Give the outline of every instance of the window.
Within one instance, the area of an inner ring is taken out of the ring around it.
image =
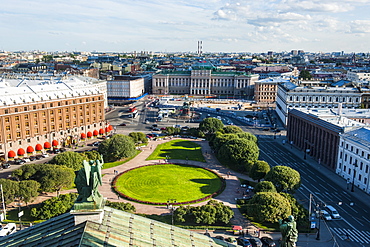
[[[50,122],[51,120],[51,123],[54,123],[55,119],[53,118],[51,118]]]
[[[53,107],[53,103],[50,103],[50,107]]]
[[[42,108],[44,109],[45,108],[45,104],[42,104]]]
[[[11,134],[7,134],[7,140],[10,140],[11,138]]]
[[[5,120],[6,123],[9,123],[10,120],[9,117],[6,117]]]
[[[34,123],[36,127],[38,125],[38,121],[36,121]]]
[[[73,125],[77,125],[77,121],[73,121]]]
[[[79,106],[79,108],[81,111],[83,107],[81,106]]]
[[[19,121],[19,116],[15,116],[15,120],[18,121]]]
[[[46,124],[46,119],[43,119],[43,124]]]
[[[15,108],[15,112],[18,112],[18,108]]]
[[[67,115],[65,116],[66,120],[69,120],[70,116],[69,118],[69,115]]]
[[[37,117],[37,113],[34,113],[34,117]]]
[[[29,122],[25,122],[25,126],[28,127],[29,127]]]
[[[66,108],[65,111],[67,114],[69,112],[69,108]]]
[[[76,107],[74,107],[73,106],[72,111],[76,111]]]
[[[46,116],[46,112],[42,112],[42,116],[45,117]]]
[[[25,120],[28,120],[29,119],[29,115],[27,114],[25,115],[24,116]]]
[[[58,120],[62,120],[62,116],[60,116],[59,115]]]
[[[20,124],[16,124],[16,128],[19,129],[20,128]]]
[[[29,109],[26,107],[24,107],[24,111],[27,111]]]
[[[10,126],[6,126],[6,130],[9,131],[10,130]]]
[[[47,130],[47,128],[45,127],[43,127],[43,131],[46,132]]]
[[[54,111],[52,109],[50,112],[50,115],[53,115],[54,113]]]
[[[16,133],[17,138],[21,137],[21,133],[19,132]]]
[[[63,125],[62,127],[62,124],[59,124],[59,129],[62,129]]]
[[[61,113],[63,111],[60,109],[58,109],[58,113]]]
[[[9,112],[8,108],[7,110],[6,108],[4,112],[6,113],[4,114],[6,114],[10,113]]]
[[[35,134],[39,134],[39,129],[37,128],[34,129]]]
[[[35,104],[33,107],[33,110],[36,110],[37,108],[37,106]]]
[[[30,135],[30,131],[28,130],[26,130],[26,136],[29,136]]]
[[[51,125],[51,129],[54,130],[55,130],[55,125]]]

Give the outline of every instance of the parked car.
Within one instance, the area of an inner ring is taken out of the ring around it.
[[[100,142],[94,142],[93,144],[92,142],[92,146],[99,146]]]
[[[36,155],[36,159],[39,160],[40,160],[44,157],[41,155]]]
[[[166,130],[166,127],[162,127],[162,128],[159,129],[161,130]]]
[[[215,236],[216,239],[223,240],[224,242],[225,238],[223,236],[219,235]]]
[[[160,131],[160,129],[156,127],[152,128],[153,131]]]
[[[126,123],[122,123],[120,124],[118,125],[120,126],[126,126]]]
[[[268,247],[275,247],[276,245],[274,241],[272,241],[274,240],[268,237],[262,237],[261,239],[260,237],[261,243],[262,241],[263,246]]]
[[[36,160],[36,156],[29,156],[30,161],[32,161]]]
[[[10,168],[10,164],[8,163],[3,163],[2,166],[3,169],[7,169]]]
[[[237,242],[239,246],[240,245],[244,247],[252,247],[252,246],[249,240],[245,238],[237,238]]]
[[[46,153],[45,153],[41,155],[43,158],[46,158],[50,156]]]
[[[20,159],[15,159],[14,162],[14,164],[18,165],[22,165],[26,162],[24,160]]]
[[[251,243],[252,247],[262,247],[263,244],[262,243],[260,239],[256,237],[252,237],[248,238],[248,239],[250,243]]]
[[[64,152],[67,151],[66,148],[60,148],[60,152]]]
[[[237,240],[236,239],[232,237],[229,237],[225,239],[226,242],[235,243],[237,243]]]
[[[27,157],[28,158],[24,158],[23,160],[25,163],[30,162],[32,161]]]
[[[60,153],[60,149],[58,148],[54,148],[53,153],[56,154]]]

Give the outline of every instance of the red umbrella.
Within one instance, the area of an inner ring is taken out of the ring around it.
[[[100,129],[99,132],[100,135],[104,134],[104,130],[102,129]]]
[[[32,146],[28,146],[26,151],[28,152],[26,153],[33,153],[34,152],[34,148]]]
[[[53,140],[52,142],[52,146],[55,147],[59,145],[59,144],[57,140]]]
[[[110,131],[114,129],[113,128],[110,124],[108,127]]]
[[[93,134],[91,134],[93,133],[89,131],[87,134],[87,137],[90,138],[91,138]]]
[[[93,133],[94,136],[98,136],[99,132],[96,130],[94,130]]]
[[[242,226],[233,225],[235,226],[231,226],[233,227],[232,230],[243,230]]]
[[[51,144],[49,142],[45,142],[44,145],[45,150],[46,149],[50,149],[51,148]]]
[[[13,158],[17,155],[16,154],[15,152],[11,150],[11,151],[8,152],[8,156],[9,158]]]
[[[17,152],[17,153],[19,156],[23,156],[25,154],[25,150],[23,148],[19,148]]]
[[[110,131],[108,127],[105,127],[105,132],[108,133]]]
[[[41,151],[42,149],[42,145],[41,144],[37,144],[35,147],[36,152],[37,151]]]
[[[85,139],[86,138],[86,134],[85,133],[81,133],[81,139]]]

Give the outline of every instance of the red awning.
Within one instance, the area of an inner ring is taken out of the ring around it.
[[[26,151],[28,152],[26,153],[33,153],[34,152],[34,148],[32,146],[28,146]]]
[[[44,145],[45,150],[46,149],[50,149],[51,148],[51,144],[49,142],[45,142]]]
[[[99,132],[96,130],[94,130],[93,133],[94,136],[98,136]]]
[[[17,155],[16,154],[15,152],[11,150],[11,151],[8,152],[8,156],[9,158],[13,158]]]
[[[110,131],[114,129],[113,128],[110,124],[108,127]]]
[[[86,134],[85,133],[81,133],[81,139],[85,139],[86,138]]]
[[[43,149],[41,144],[37,144],[35,147],[36,152],[37,151],[41,151]]]
[[[58,141],[57,140],[53,140],[52,143],[53,148],[54,147],[59,145]]]
[[[99,132],[99,134],[104,134],[105,133],[103,129],[100,129]]]
[[[235,226],[231,226],[233,227],[232,230],[243,230],[242,226],[233,225]]]
[[[105,132],[108,133],[110,131],[108,127],[105,127]]]
[[[25,154],[25,150],[23,148],[19,148],[17,152],[17,153],[19,156],[23,156]]]
[[[89,138],[92,137],[92,132],[89,131],[87,134],[88,139]]]

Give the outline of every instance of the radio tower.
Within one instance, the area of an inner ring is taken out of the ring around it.
[[[202,41],[198,41],[198,55],[201,56],[202,54]]]

